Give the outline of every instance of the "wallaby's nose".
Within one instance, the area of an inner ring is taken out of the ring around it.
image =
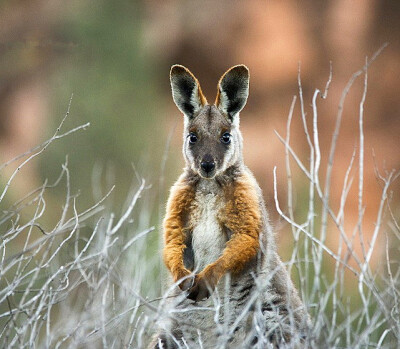
[[[201,168],[207,173],[209,173],[213,171],[215,167],[215,164],[213,160],[209,161],[205,161],[201,162]]]

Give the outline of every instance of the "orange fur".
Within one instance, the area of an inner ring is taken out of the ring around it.
[[[198,97],[200,101],[203,106],[207,104],[208,103],[206,98],[203,93],[199,82],[195,76],[186,68],[184,66],[184,68],[192,77],[195,81],[198,88],[197,94],[198,92]]]
[[[261,228],[261,216],[257,194],[248,177],[243,176],[238,181],[234,183],[232,188],[226,193],[226,205],[224,209],[220,214],[221,225],[222,224],[232,231],[232,238],[228,241],[221,257],[213,263],[207,266],[197,277],[198,280],[205,279],[210,287],[214,288],[222,276],[228,272],[236,274],[242,271],[250,261],[256,257],[259,247],[259,235]]]
[[[216,98],[214,104],[214,105],[218,106],[220,103],[221,93],[220,88],[221,82],[225,76],[231,69],[228,69],[221,77],[218,82],[217,87],[217,93]]]
[[[219,86],[219,82],[218,85],[218,86],[216,99],[214,103],[214,105],[218,106],[220,103],[220,96],[221,98],[220,94],[221,95]]]
[[[167,204],[167,213],[164,222],[164,231],[165,247],[163,253],[164,261],[171,273],[175,282],[192,272],[184,267],[183,260],[183,251],[185,247],[185,217],[188,215],[191,204],[194,199],[194,189],[190,186],[179,179],[178,182],[172,187],[170,197]]]
[[[198,96],[201,102],[201,103],[203,106],[207,104],[208,103],[206,98],[203,93],[199,83],[196,78],[196,80],[198,87]]]
[[[226,188],[226,205],[219,215],[220,222],[232,232],[232,237],[227,243],[222,255],[213,263],[204,268],[196,277],[196,283],[206,283],[209,287],[214,288],[222,276],[229,272],[236,274],[242,271],[250,261],[255,258],[259,248],[259,233],[261,229],[261,217],[257,195],[255,190],[247,176],[243,176],[233,184],[233,187]],[[164,223],[165,240],[164,261],[171,273],[175,282],[191,273],[183,264],[183,251],[185,247],[186,230],[185,221],[190,213],[195,195],[194,188],[180,180],[173,186],[167,206],[167,213]]]

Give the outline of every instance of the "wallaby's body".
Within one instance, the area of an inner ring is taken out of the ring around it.
[[[304,344],[309,318],[276,251],[274,236],[270,227],[260,188],[252,174],[242,161],[242,139],[239,129],[239,113],[245,105],[248,95],[249,74],[245,66],[236,66],[227,71],[220,80],[215,105],[208,105],[197,80],[186,68],[176,65],[171,68],[171,83],[174,101],[184,115],[184,139],[183,152],[186,163],[185,170],[171,190],[164,222],[164,261],[172,276],[170,291],[172,295],[161,322],[162,329],[155,346],[159,348],[199,347],[208,348],[246,348],[291,347]]]

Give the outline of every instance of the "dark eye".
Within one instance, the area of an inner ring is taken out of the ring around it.
[[[221,137],[221,139],[220,139],[222,143],[227,144],[229,144],[231,141],[231,134],[230,134],[227,132],[225,132]]]
[[[195,133],[191,132],[188,137],[189,137],[189,142],[192,144],[196,143],[198,139],[197,135]]]

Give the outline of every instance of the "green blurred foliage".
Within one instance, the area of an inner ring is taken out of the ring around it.
[[[157,179],[160,168],[160,160],[164,151],[167,135],[163,130],[163,115],[159,115],[163,102],[158,96],[155,63],[144,53],[141,31],[143,17],[141,3],[137,1],[97,2],[76,2],[56,30],[62,42],[69,43],[61,56],[50,82],[53,95],[49,98],[53,106],[51,125],[47,125],[49,134],[53,132],[66,109],[69,98],[73,94],[70,116],[67,121],[66,129],[88,122],[92,125],[83,133],[78,132],[52,147],[41,160],[42,175],[47,177],[49,173],[58,173],[65,154],[69,154],[69,165],[73,190],[80,190],[85,194],[92,194],[92,172],[95,165],[108,175],[108,181],[103,178],[104,191],[116,183],[116,205],[123,201],[135,177],[132,163],[140,174],[154,184]],[[88,204],[94,201],[91,195],[84,195],[79,201]]]

